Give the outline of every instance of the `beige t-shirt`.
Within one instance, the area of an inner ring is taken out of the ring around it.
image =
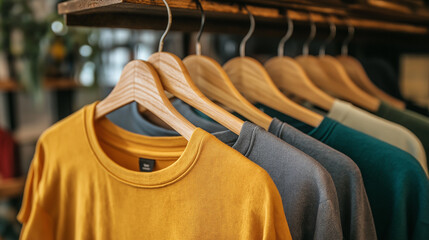
[[[425,151],[421,142],[413,133],[406,128],[402,126],[376,116],[357,107],[356,107],[349,103],[336,99],[332,107],[327,116],[328,117],[337,121],[349,127],[369,135],[399,148],[409,153],[417,159],[427,174],[428,174],[428,170]]]

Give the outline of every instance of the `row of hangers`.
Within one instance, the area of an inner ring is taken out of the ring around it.
[[[207,115],[233,132],[239,134],[244,122],[212,101],[221,104],[238,113],[266,130],[273,119],[252,104],[258,102],[312,126],[316,127],[324,120],[322,116],[290,100],[283,92],[292,93],[327,111],[331,108],[335,100],[333,96],[341,98],[370,111],[375,112],[380,104],[380,99],[391,103],[403,109],[403,103],[382,92],[370,81],[360,63],[355,59],[347,55],[347,46],[353,36],[354,28],[349,26],[349,35],[342,47],[342,56],[334,57],[325,55],[325,48],[335,37],[336,29],[334,24],[330,21],[331,34],[320,49],[319,57],[308,55],[309,45],[316,33],[316,26],[310,15],[311,29],[310,36],[304,44],[302,56],[292,58],[284,56],[284,45],[293,33],[293,21],[288,17],[288,31],[279,44],[277,57],[272,58],[263,65],[255,59],[245,56],[245,47],[255,28],[255,19],[249,10],[244,6],[250,18],[250,28],[240,45],[240,56],[230,60],[222,66],[213,59],[202,55],[200,40],[205,25],[205,14],[200,2],[196,1],[202,16],[201,25],[196,44],[196,54],[186,57],[183,61],[172,53],[162,52],[164,40],[170,29],[172,22],[172,14],[167,1],[163,0],[168,14],[168,23],[165,31],[160,40],[158,52],[151,55],[147,61],[133,60],[126,65],[117,84],[109,95],[96,106],[95,119],[99,119],[119,108],[134,101],[140,105],[140,109],[146,109],[166,123],[184,137],[189,140],[196,127],[177,112],[170,102],[164,90]]]

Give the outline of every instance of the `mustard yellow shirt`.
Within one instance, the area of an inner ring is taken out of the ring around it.
[[[115,239],[218,239],[291,239],[280,196],[272,180],[264,170],[234,150],[201,129],[196,129],[188,143],[184,138],[170,137],[150,137],[134,134],[117,127],[104,118],[94,123],[95,103],[84,108],[50,128],[40,137],[27,180],[23,203],[18,219],[24,224],[20,239],[66,240],[71,239],[98,239],[102,240]],[[155,164],[151,172],[141,172],[140,158],[155,160]]]

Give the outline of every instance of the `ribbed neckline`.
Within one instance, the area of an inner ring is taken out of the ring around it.
[[[313,137],[313,138],[317,139],[322,142],[328,138],[332,132],[336,127],[338,123],[338,122],[327,117],[324,117],[324,118],[318,127],[314,128],[314,129],[307,133],[308,135]]]
[[[174,183],[178,181],[190,171],[197,161],[201,146],[208,133],[198,128],[193,133],[189,142],[180,137],[149,137],[129,132],[115,125],[105,118],[99,119],[95,124],[94,119],[95,108],[98,102],[85,107],[84,118],[87,138],[92,150],[101,166],[110,174],[114,177],[123,182],[131,185],[146,188],[157,188],[166,186]],[[149,158],[154,157],[158,159],[167,159],[178,158],[173,164],[163,169],[153,172],[140,172],[128,169],[122,166],[117,163],[107,155],[100,145],[99,138],[109,142],[109,144],[122,148],[127,151]]]
[[[332,119],[334,119],[339,122],[343,122],[347,117],[352,106],[350,103],[345,102],[338,99],[335,99],[334,103],[332,107],[326,116]]]

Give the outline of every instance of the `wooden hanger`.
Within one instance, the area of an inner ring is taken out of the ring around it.
[[[342,48],[342,54],[336,57],[352,80],[352,81],[362,89],[373,96],[377,97],[379,99],[388,103],[393,106],[400,109],[405,109],[405,104],[404,102],[389,95],[377,87],[369,78],[361,63],[357,59],[353,57],[348,55],[348,45],[353,37],[354,33],[354,27],[349,24],[348,27],[348,36],[343,43]]]
[[[112,91],[107,97],[97,104],[95,111],[95,119],[99,119],[111,112],[134,101],[154,114],[161,119],[188,140],[189,140],[196,127],[193,125],[181,115],[177,111],[170,102],[164,92],[161,82],[155,69],[147,62],[140,60],[134,60],[127,64],[123,71],[119,81]]]
[[[226,73],[221,66],[212,58],[205,56],[201,56],[201,50],[200,37],[201,37],[205,21],[205,15],[199,0],[196,1],[201,11],[202,17],[201,27],[197,36],[196,49],[196,55],[192,55],[185,58],[183,61],[192,79],[201,91],[209,98],[216,101],[233,110],[251,121],[267,130],[272,122],[272,118],[263,112],[246,100],[234,86]]]
[[[333,95],[346,100],[356,105],[366,109],[372,112],[376,112],[378,109],[381,101],[368,94],[355,85],[354,83],[347,74],[345,70],[339,62],[333,57],[322,54],[317,58],[308,56],[308,48],[309,44],[314,37],[316,30],[316,28],[310,13],[311,29],[311,33],[309,38],[304,45],[303,50],[303,56],[296,57],[296,59],[306,72],[312,81],[323,90],[333,94]],[[331,36],[327,39],[332,39],[335,34],[335,25],[331,23]],[[322,71],[326,74],[321,74]]]
[[[241,129],[244,123],[243,121],[215,104],[203,95],[192,80],[182,60],[172,53],[162,52],[163,45],[163,41],[171,26],[171,11],[165,0],[163,0],[168,12],[169,21],[168,22],[167,28],[160,41],[159,52],[151,55],[148,61],[153,65],[157,72],[165,89],[172,94],[197,109],[201,111],[222,125],[226,127],[236,134],[240,134]]]
[[[178,57],[171,53],[159,52],[152,55],[149,60],[157,71],[160,76],[163,85],[166,90],[190,105],[201,111],[222,125],[226,127],[235,133],[239,134],[244,123],[244,122],[230,113],[215,104],[202,94],[192,81],[190,76],[184,64]]]
[[[399,109],[405,109],[405,104],[404,102],[389,95],[377,87],[369,78],[360,62],[356,59],[350,56],[337,56],[337,59],[344,68],[354,83],[371,95],[394,106]]]
[[[288,16],[288,30],[286,34],[279,43],[278,50],[278,56],[270,59],[264,65],[271,78],[280,90],[294,94],[308,101],[313,104],[326,110],[330,110],[333,104],[335,99],[321,90],[313,84],[297,61],[292,58],[284,56],[284,46],[287,40],[291,37],[293,30],[293,25],[292,21]]]
[[[261,63],[254,59],[245,56],[245,44],[250,37],[254,30],[255,22],[252,14],[247,9],[251,22],[251,27],[248,33],[244,38],[240,45],[240,56],[229,60],[223,67],[237,89],[248,99],[252,101],[261,103],[290,116],[305,123],[315,127],[319,125],[323,119],[322,116],[307,109],[297,104],[289,99],[278,89]]]

